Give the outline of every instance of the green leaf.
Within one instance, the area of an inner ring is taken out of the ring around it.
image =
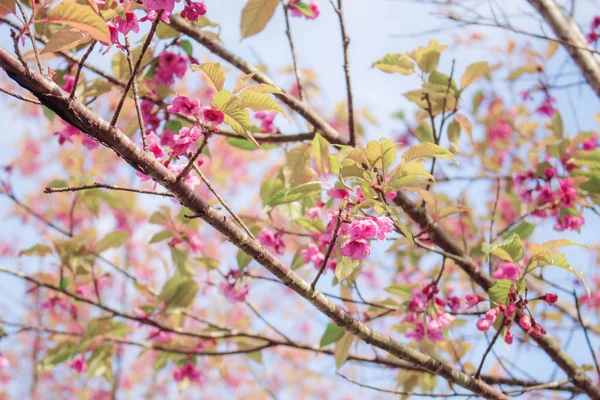
[[[321,182],[308,182],[295,187],[291,189],[284,189],[275,195],[267,204],[268,207],[273,207],[277,205],[294,202],[302,199],[313,194],[321,192]]]
[[[414,71],[414,63],[407,55],[401,54],[393,54],[389,53],[384,57],[374,62],[372,66],[379,69],[384,72],[388,73],[392,73],[397,72],[406,75],[412,74]]]
[[[504,239],[508,239],[515,234],[519,236],[523,240],[529,238],[532,234],[536,226],[537,225],[523,221],[518,225],[505,233],[503,236]]]
[[[576,276],[581,280],[585,287],[588,295],[591,293],[584,276],[583,271],[576,270],[567,262],[565,255],[558,251],[559,248],[565,246],[577,245],[582,246],[567,239],[561,239],[559,240],[553,240],[540,245],[532,244],[530,245],[531,263],[535,266],[548,266],[550,265],[557,266],[568,271]]]
[[[325,174],[329,172],[329,149],[330,143],[318,133],[316,133],[313,139],[311,146],[311,152],[314,158],[316,166],[318,171]]]
[[[448,138],[451,144],[457,147],[459,143],[461,130],[459,122],[457,122],[455,118],[448,126]]]
[[[556,111],[554,114],[552,121],[552,131],[554,135],[554,137],[558,139],[562,139],[564,135],[564,126],[563,121],[561,117],[560,112]]]
[[[48,12],[48,22],[53,23],[64,23],[80,30],[88,33],[96,40],[106,43],[110,43],[110,33],[108,27],[102,17],[96,14],[88,4],[84,5],[68,0],[64,0]]]
[[[208,79],[207,79],[209,86],[218,91],[221,91],[223,88],[225,80],[225,75],[221,65],[218,61],[215,63],[207,63],[199,65],[193,65],[192,69],[196,71],[202,71]]]
[[[347,358],[349,353],[350,348],[352,344],[354,337],[351,333],[345,332],[343,336],[336,342],[334,350],[334,356],[336,363],[336,368],[339,369],[343,365]]]
[[[412,290],[419,285],[417,284],[393,284],[384,289],[389,293],[400,296],[409,298],[412,294]]]
[[[338,281],[340,282],[347,278],[360,268],[362,264],[363,260],[355,260],[351,258],[343,256],[339,256],[337,264],[335,271],[335,275]]]
[[[530,63],[519,67],[516,69],[510,72],[508,76],[508,80],[515,80],[525,74],[534,74],[539,73],[540,69],[539,65],[534,63]]]
[[[236,259],[238,264],[238,268],[240,271],[244,269],[252,260],[252,257],[240,249],[240,250],[237,251]]]
[[[432,72],[433,70],[437,69],[439,62],[440,56],[440,52],[435,50],[431,50],[423,54],[418,62],[419,67],[423,72],[428,73]]]
[[[393,141],[389,139],[383,139],[379,141],[370,141],[367,145],[366,151],[367,160],[371,166],[385,171],[396,159],[396,147]]]
[[[324,333],[320,341],[319,347],[324,347],[332,343],[336,342],[342,338],[345,332],[344,329],[334,324],[328,324]]]
[[[67,278],[63,278],[59,280],[59,288],[63,290],[65,290],[67,289],[69,284],[69,280]]]
[[[195,281],[188,277],[176,275],[167,281],[158,297],[159,302],[165,302],[165,311],[172,310],[178,308],[186,308],[192,304],[199,289],[198,285]]]
[[[495,244],[483,243],[482,245],[482,249],[487,258],[489,254],[493,254],[502,259],[506,261],[512,261],[516,263],[523,259],[524,253],[524,248],[521,239],[518,234],[513,234],[511,238],[500,243]]]
[[[488,73],[489,69],[489,66],[487,62],[479,62],[471,64],[467,67],[461,78],[461,90],[467,87]]]
[[[110,382],[112,379],[112,357],[114,348],[113,344],[107,344],[102,345],[94,350],[91,357],[88,361],[87,370],[87,374],[90,379],[97,376],[104,376]]]
[[[97,253],[101,253],[109,249],[113,248],[117,248],[124,244],[129,238],[129,233],[125,231],[119,231],[113,232],[108,234],[98,241],[95,246],[95,250]]]
[[[207,269],[209,270],[214,269],[218,269],[219,265],[219,260],[209,257],[198,257],[200,258],[195,258],[195,261],[202,265]]]
[[[52,248],[46,245],[42,244],[37,244],[27,249],[23,250],[19,252],[18,256],[38,256],[42,257],[53,253],[53,252]]]
[[[174,265],[178,273],[182,276],[190,278],[195,276],[195,270],[190,261],[187,254],[173,247],[170,247],[171,257]]]
[[[269,94],[265,93],[260,93],[255,91],[249,90],[245,90],[238,95],[244,100],[244,105],[249,108],[253,111],[275,111],[279,113],[284,116],[286,115],[282,107],[278,104],[275,101]]]
[[[451,159],[457,162],[453,154],[443,147],[440,146],[433,143],[421,143],[413,146],[403,153],[402,158],[404,162],[408,162],[419,159],[424,158],[430,157]]]
[[[186,39],[179,41],[180,45],[180,47],[184,50],[189,57],[191,57],[193,53],[193,47],[190,41]]]
[[[244,150],[248,151],[261,150],[267,150],[274,149],[280,147],[276,144],[267,144],[263,143],[260,147],[251,142],[246,139],[232,137],[228,137],[226,140],[228,144],[234,147]]]
[[[149,242],[150,244],[160,242],[171,238],[174,236],[172,231],[170,230],[165,230],[167,231],[162,231],[157,233],[153,235]]]
[[[66,27],[57,32],[49,39],[41,53],[49,53],[72,49],[73,48],[81,44],[92,40],[92,37],[88,33],[72,27]]]
[[[489,291],[491,306],[494,307],[498,306],[499,302],[501,302],[505,305],[507,305],[508,295],[510,290],[513,285],[513,281],[505,279],[501,279],[496,281]]]
[[[60,343],[53,348],[47,351],[44,357],[40,362],[40,369],[49,369],[67,360],[74,352],[75,348],[75,344],[71,342],[66,341]]]
[[[275,10],[280,2],[279,0],[248,0],[242,11],[241,25],[240,26],[242,39],[258,34],[263,30],[274,14]]]

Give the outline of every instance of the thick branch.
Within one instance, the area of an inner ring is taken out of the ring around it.
[[[556,3],[552,0],[528,0],[531,5],[535,8],[554,32],[557,37],[562,40],[563,46],[577,65],[588,83],[595,93],[600,97],[600,55],[594,53],[574,20],[565,16]]]
[[[232,222],[223,218],[221,212],[212,207],[183,182],[176,180],[176,176],[149,153],[143,151],[116,127],[101,119],[80,102],[75,100],[70,100],[68,95],[53,82],[32,71],[25,69],[18,60],[4,49],[0,47],[0,65],[11,78],[33,94],[44,104],[67,122],[114,151],[135,169],[151,177],[168,190],[185,206],[222,234],[232,243],[259,263],[280,279],[289,287],[312,304],[335,323],[364,341],[401,359],[414,364],[433,374],[438,375],[481,396],[497,399],[506,399],[507,397],[482,381],[471,377],[434,358],[428,356],[387,336],[373,330],[333,303],[317,290],[311,290],[310,285],[296,274],[256,241],[252,240],[242,229]],[[180,24],[190,25],[173,16],[171,22],[178,20]]]

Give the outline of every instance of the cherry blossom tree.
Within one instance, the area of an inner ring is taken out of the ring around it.
[[[1,150],[0,192],[6,228],[0,238],[0,398],[213,398],[316,398],[473,397],[504,399],[520,396],[600,399],[600,276],[597,271],[600,165],[597,101],[600,94],[600,18],[586,2],[547,0],[471,2],[465,1],[401,2],[401,7],[427,7],[427,31],[385,33],[420,41],[413,49],[398,45],[369,60],[349,41],[376,27],[348,23],[354,16],[383,5],[368,2],[299,0],[194,1],[2,0],[0,63],[9,137],[15,148]],[[285,39],[284,69],[231,49]],[[337,34],[335,49],[318,42],[302,47],[303,33],[318,27]],[[306,60],[335,50],[341,64],[320,63],[318,69],[304,67]],[[318,73],[339,77],[343,90],[332,97]],[[379,93],[383,85],[402,88],[393,101]],[[486,32],[509,34],[496,45]],[[242,43],[227,43],[225,33],[234,32]],[[587,101],[578,103],[570,97],[573,89]],[[463,55],[483,47],[481,58]],[[525,24],[513,12],[524,12]]]

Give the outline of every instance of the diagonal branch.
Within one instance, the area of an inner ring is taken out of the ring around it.
[[[33,71],[27,69],[13,56],[4,49],[0,47],[0,65],[13,80],[36,96],[41,102],[70,124],[114,151],[135,169],[153,178],[153,180],[169,190],[181,203],[218,231],[233,244],[254,259],[329,318],[336,324],[364,341],[403,360],[416,365],[433,374],[438,375],[483,397],[497,399],[507,399],[507,397],[487,384],[453,368],[446,363],[424,354],[387,336],[373,330],[333,303],[317,290],[311,290],[309,283],[302,279],[259,243],[251,238],[239,227],[231,221],[223,218],[221,212],[211,206],[182,181],[177,182],[175,174],[163,165],[150,154],[142,150],[117,128],[96,115],[79,101],[69,99],[68,95],[52,81]]]
[[[560,39],[563,46],[577,65],[588,83],[595,93],[600,97],[600,55],[594,53],[592,48],[590,47],[581,31],[573,19],[565,16],[554,0],[527,0],[538,12],[554,32],[556,36]]]
[[[258,69],[225,48],[218,42],[206,34],[189,22],[178,16],[172,15],[170,18],[170,27],[188,36],[208,49],[209,51],[228,62],[243,72],[247,74],[253,73],[252,79],[257,82],[271,85],[276,87],[284,93],[274,95],[280,99],[280,100],[302,116],[322,134],[330,143],[339,144],[345,144],[345,140],[340,137],[339,133],[305,102],[301,101],[286,93],[279,87],[268,77]]]

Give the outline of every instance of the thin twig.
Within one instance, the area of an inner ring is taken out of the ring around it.
[[[546,203],[533,209],[522,216],[498,232],[493,239],[494,240],[491,239],[490,243],[494,242],[505,233],[518,223],[522,221],[531,215],[536,212],[545,210],[552,207],[555,203]]]
[[[4,93],[15,98],[32,104],[40,105],[42,104],[38,101],[33,99],[30,99],[14,93],[12,93],[4,89],[0,88],[0,92]]]
[[[160,196],[167,197],[173,197],[172,193],[164,192],[158,192],[152,191],[119,186],[100,183],[95,183],[93,184],[73,187],[57,188],[53,188],[47,187],[44,189],[44,193],[49,194],[49,193],[72,192],[102,188],[105,189],[117,191],[123,191],[136,193],[143,194],[147,194]]]
[[[583,329],[584,333],[590,352],[592,356],[595,367],[599,377],[600,377],[600,367],[593,347],[589,335],[588,330],[583,322],[580,309],[579,300],[576,293],[573,291],[574,300],[576,308],[579,321]]]
[[[496,194],[492,212],[490,225],[489,232],[489,236],[490,244],[494,242],[492,242],[496,213],[500,195],[500,181],[501,180],[497,179],[496,186]],[[492,259],[490,256],[488,266],[490,276],[492,273]]]
[[[223,198],[219,194],[199,168],[195,165],[192,165],[195,171],[207,187],[211,192],[218,200],[221,204],[229,213],[235,221],[239,224],[249,237],[250,237],[254,240],[257,240],[248,227],[238,215],[233,210]]]
[[[246,304],[255,315],[269,327],[284,339],[291,343],[294,343],[289,337],[263,317],[259,312],[252,304],[247,301],[245,301]]]
[[[496,332],[492,340],[489,344],[483,356],[479,366],[475,375],[475,379],[479,379],[483,367],[486,359],[489,353],[492,349],[495,343],[501,334],[501,333],[504,328],[504,324],[506,319],[507,318],[503,316],[503,318],[502,322],[500,326]]]
[[[155,33],[164,11],[162,8],[158,13],[151,27],[149,32],[143,45],[139,56],[124,89],[124,92],[120,100],[113,116],[110,123],[111,127],[115,126],[124,103],[128,93],[132,86],[135,79],[143,58],[150,44]]]
[[[343,46],[343,52],[344,62],[343,66],[344,70],[346,84],[347,98],[348,124],[349,128],[349,146],[356,146],[356,134],[354,113],[353,96],[349,63],[349,54],[348,49],[350,42],[348,35],[347,36],[343,12],[343,4],[342,0],[338,0],[338,6],[334,9],[338,15],[340,27]]]
[[[336,244],[340,228],[342,223],[344,210],[346,206],[346,198],[340,204],[339,210],[337,218],[336,223],[332,236],[330,240],[329,246],[317,275],[313,281],[311,285],[311,290],[314,291],[320,277],[323,273],[327,265],[330,256]]]
[[[298,66],[297,56],[296,53],[292,38],[289,18],[288,9],[286,5],[283,0],[280,0],[284,11],[284,17],[286,25],[286,33],[290,46],[293,64],[295,76],[298,88],[299,100],[304,101],[303,91],[300,79],[300,70]]]
[[[195,162],[203,151],[206,146],[211,135],[212,131],[208,131],[204,132],[204,137],[202,142],[196,152],[190,158],[187,164],[183,169],[176,177],[176,181],[179,181],[185,177],[186,177],[194,165]]]
[[[132,87],[133,93],[134,103],[135,107],[142,140],[142,146],[144,151],[148,151],[148,146],[146,138],[146,134],[145,125],[143,119],[142,112],[140,104],[138,84],[136,79],[133,79]],[[125,49],[127,54],[127,58],[129,69],[133,76],[135,75],[134,72],[133,60],[132,55],[129,37],[128,33],[125,37]]]
[[[71,93],[69,97],[71,100],[74,99],[77,86],[83,66],[85,62],[93,50],[97,42],[95,39],[88,48],[87,50],[80,60],[78,64],[78,66],[76,74],[74,80],[73,87]]]
[[[20,0],[16,0],[16,4],[18,7],[22,15],[25,24],[24,29],[27,29],[32,45],[33,50],[35,57],[40,73],[44,76],[46,76],[44,70],[42,61],[39,53],[34,35],[30,28],[31,19],[27,22],[28,19],[25,12],[22,4]],[[32,9],[32,18],[34,11]]]
[[[468,397],[473,395],[471,394],[452,393],[444,394],[430,394],[410,392],[391,390],[379,388],[361,383],[354,380],[344,375],[339,372],[336,372],[337,375],[350,382],[361,387],[385,393],[390,393],[398,395],[406,396],[425,397],[431,398],[438,397],[450,398],[451,397]]]

